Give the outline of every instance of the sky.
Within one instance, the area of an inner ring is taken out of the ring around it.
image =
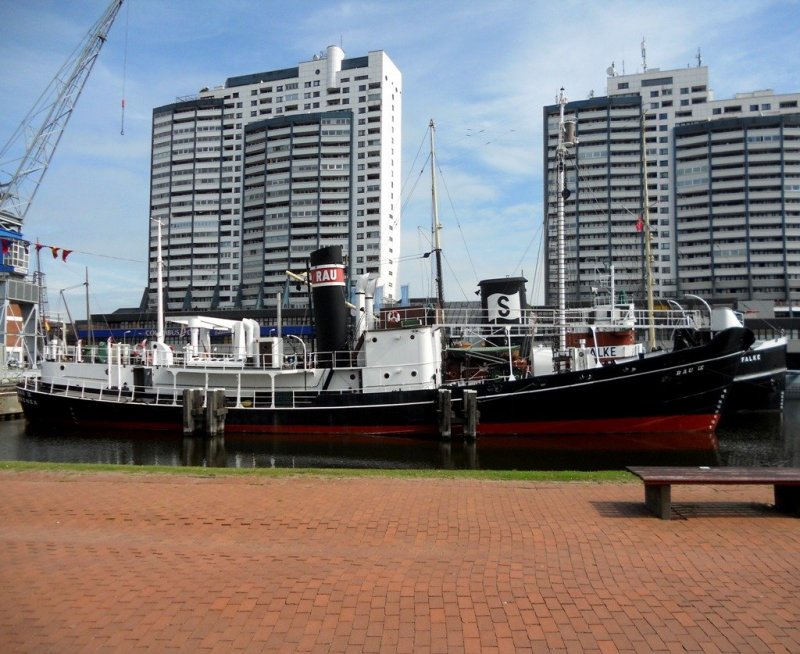
[[[431,187],[428,154],[428,122],[436,124],[437,189],[446,300],[474,300],[478,280],[524,274],[532,301],[540,301],[543,209],[542,115],[563,86],[569,100],[606,95],[607,67],[631,74],[642,70],[641,43],[645,38],[648,70],[694,66],[699,47],[715,99],[764,88],[783,94],[800,90],[800,0],[583,1],[497,0],[308,0],[292,3],[274,0],[125,0],[25,219],[23,234],[30,240],[74,251],[65,262],[42,249],[50,311],[63,313],[68,307],[74,319],[85,317],[84,280],[88,270],[91,313],[109,313],[120,307],[138,307],[146,283],[151,120],[153,108],[195,95],[202,87],[222,85],[228,77],[296,66],[332,44],[340,44],[348,57],[362,56],[383,49],[403,73],[403,196],[400,284],[409,284],[412,297],[435,293],[429,260],[416,256],[431,249]],[[7,141],[54,75],[108,5],[108,0],[0,0],[0,145]]]

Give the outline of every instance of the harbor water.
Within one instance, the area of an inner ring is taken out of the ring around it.
[[[736,415],[717,430],[716,436],[705,434],[646,434],[610,436],[592,435],[556,435],[533,438],[495,437],[479,438],[473,444],[456,437],[447,442],[390,437],[307,435],[241,435],[213,438],[189,438],[137,433],[100,434],[64,431],[32,431],[22,419],[0,422],[0,460],[51,462],[249,468],[308,468],[547,470],[580,470],[621,469],[633,465],[800,466],[800,399],[787,399],[782,412]]]

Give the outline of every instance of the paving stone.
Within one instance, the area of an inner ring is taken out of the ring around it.
[[[675,651],[800,651],[800,520],[773,512],[771,487],[683,487],[674,492],[686,520],[661,521],[646,513],[641,484],[316,477],[201,476],[45,471],[1,472],[0,480],[0,640],[3,652],[166,651],[184,652],[317,651],[467,652],[546,651],[628,652]]]

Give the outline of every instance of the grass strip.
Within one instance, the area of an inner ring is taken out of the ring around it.
[[[33,471],[88,473],[106,472],[130,474],[149,474],[184,475],[210,477],[241,476],[266,477],[287,477],[310,476],[343,478],[374,477],[421,479],[461,479],[523,481],[586,482],[631,482],[639,480],[626,471],[617,470],[603,471],[563,471],[491,470],[399,469],[326,468],[215,468],[207,467],[68,463],[53,463],[18,461],[0,461],[0,471],[16,472]]]

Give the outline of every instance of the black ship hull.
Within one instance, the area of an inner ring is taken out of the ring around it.
[[[589,433],[601,434],[653,432],[714,431],[728,391],[739,366],[740,354],[753,342],[750,330],[733,328],[720,333],[708,344],[592,369],[527,378],[486,380],[476,385],[444,385],[451,393],[456,424],[464,412],[463,391],[477,391],[478,436]],[[432,389],[387,392],[295,393],[286,406],[236,406],[229,398],[224,431],[232,433],[337,433],[394,434],[435,438],[439,433],[439,391]],[[18,395],[26,417],[35,424],[58,424],[85,429],[105,429],[182,432],[183,410],[180,397],[142,393],[133,398],[114,391],[94,394],[29,378],[18,385]]]

